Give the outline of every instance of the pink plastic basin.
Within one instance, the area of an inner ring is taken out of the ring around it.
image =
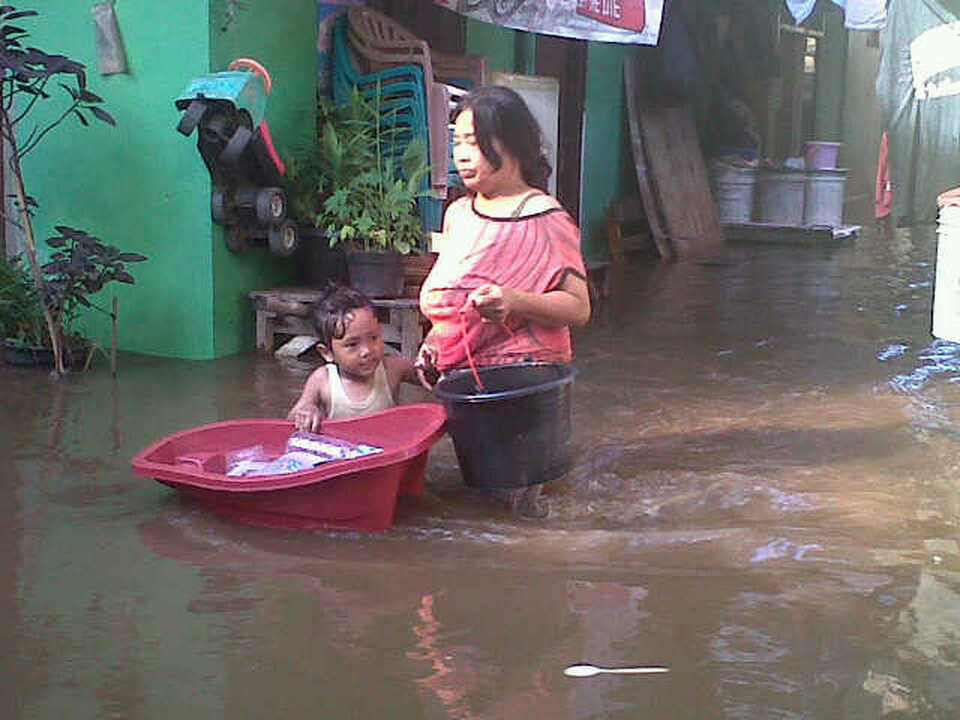
[[[294,426],[290,421],[271,419],[243,419],[215,423],[176,433],[149,446],[131,460],[134,473],[154,479],[204,503],[212,509],[235,518],[262,525],[286,528],[325,528],[376,531],[387,529],[392,522],[398,494],[419,495],[422,491],[429,448],[445,433],[446,414],[441,405],[416,403],[353,419],[323,422],[323,433],[356,443],[365,443],[383,448],[383,452],[362,457],[325,463],[309,470],[283,475],[232,478],[226,475],[226,453],[261,443],[268,455],[281,455]]]

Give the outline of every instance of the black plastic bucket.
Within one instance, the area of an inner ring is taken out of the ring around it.
[[[447,428],[452,438],[464,481],[470,487],[493,488],[520,487],[543,483],[558,478],[568,471],[572,463],[571,438],[571,391],[576,369],[561,363],[525,363],[477,369],[485,390],[478,390],[471,370],[459,370],[445,376],[437,383],[434,392],[443,403],[447,413]]]

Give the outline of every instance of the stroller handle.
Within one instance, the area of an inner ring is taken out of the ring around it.
[[[255,73],[260,76],[264,83],[266,94],[270,94],[272,87],[272,79],[270,74],[262,64],[251,58],[237,58],[229,64],[228,69],[232,71],[242,68],[246,68],[251,70]]]

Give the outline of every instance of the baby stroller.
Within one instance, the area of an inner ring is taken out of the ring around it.
[[[282,256],[289,256],[296,250],[298,243],[297,225],[287,217],[287,197],[283,188],[285,167],[275,150],[264,115],[267,99],[273,82],[266,69],[258,61],[239,57],[230,64],[227,71],[202,76],[193,80],[175,101],[176,108],[183,113],[176,129],[187,137],[197,128],[197,147],[212,178],[211,213],[213,221],[226,227],[226,244],[233,252],[241,252],[254,240],[265,240],[271,251]]]

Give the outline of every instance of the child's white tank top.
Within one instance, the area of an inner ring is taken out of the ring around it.
[[[330,397],[329,419],[341,419],[355,417],[394,407],[395,403],[389,388],[385,366],[382,361],[375,371],[373,388],[365,399],[358,401],[351,400],[347,395],[344,388],[336,365],[332,363],[327,364],[328,378]]]

